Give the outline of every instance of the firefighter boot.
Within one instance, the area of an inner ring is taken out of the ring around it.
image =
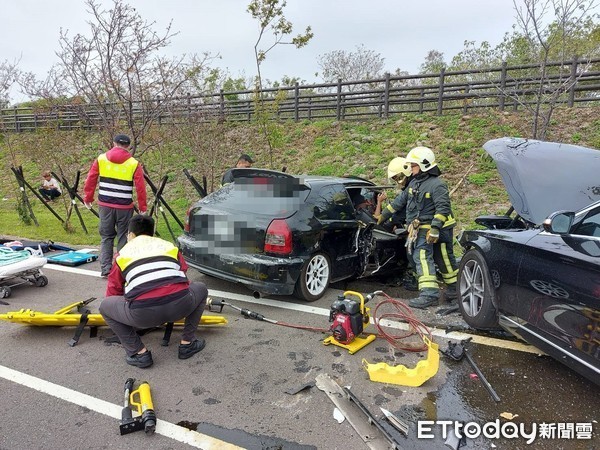
[[[452,303],[456,303],[457,296],[456,283],[451,283],[453,284],[448,285],[445,291],[444,296],[445,301],[452,304]]]
[[[417,298],[409,300],[409,306],[415,308],[424,309],[430,306],[437,305],[439,297],[439,292],[437,289],[427,288],[422,290]]]

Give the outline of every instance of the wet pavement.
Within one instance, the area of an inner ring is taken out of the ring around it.
[[[535,449],[597,449],[599,388],[556,361],[525,346],[521,352],[502,347],[510,343],[503,333],[494,334],[490,345],[468,344],[469,352],[502,401],[494,402],[465,359],[457,363],[441,355],[439,373],[416,388],[369,381],[360,360],[413,367],[427,356],[425,352],[409,352],[393,348],[384,340],[378,339],[353,356],[338,346],[323,346],[323,333],[279,326],[242,318],[237,311],[226,309],[222,312],[229,322],[226,327],[200,329],[207,342],[206,349],[190,360],[178,361],[175,346],[161,347],[162,332],[150,333],[143,338],[153,352],[155,365],[146,371],[126,366],[121,345],[105,345],[111,330],[100,328],[96,339],[84,333],[79,344],[72,348],[66,345],[74,330],[67,328],[32,328],[0,321],[0,366],[77,391],[117,406],[121,403],[124,380],[130,376],[150,381],[158,419],[241,447],[253,449],[359,449],[368,448],[347,420],[340,424],[333,418],[334,404],[315,386],[291,395],[285,392],[313,381],[324,372],[342,386],[348,386],[376,418],[382,418],[382,406],[410,424],[409,437],[395,433],[400,449],[444,449],[440,426],[432,426],[433,439],[417,439],[417,421],[455,420],[482,425],[489,422],[509,423],[500,414],[514,414],[512,421],[530,431],[533,424],[592,423],[592,440],[538,438],[529,446],[524,439],[489,439],[480,436],[468,439],[464,448]],[[27,387],[0,377],[0,448],[191,448],[167,434],[118,436],[118,420]],[[282,322],[326,329],[328,309],[342,289],[367,293],[383,286],[363,281],[334,286],[323,299],[309,304],[287,297],[254,300],[245,289],[189,271],[191,279],[204,281],[212,292],[229,292],[228,301]],[[0,313],[26,308],[50,312],[66,304],[92,296],[102,297],[106,281],[94,276],[48,269],[49,286],[42,288],[23,286],[15,288],[7,306],[0,306]],[[465,327],[459,315],[437,316],[433,307],[425,311],[414,311],[425,322],[443,327]],[[439,332],[433,340],[443,349],[460,334]],[[393,286],[382,287],[391,296],[406,301],[413,294]],[[96,262],[81,268],[99,271]],[[371,308],[383,299],[377,297]],[[89,306],[97,311],[96,301]]]

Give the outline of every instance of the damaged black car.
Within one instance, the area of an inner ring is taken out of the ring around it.
[[[579,146],[512,138],[488,141],[483,147],[495,161],[512,205],[505,215],[479,217],[475,221],[486,229],[465,231],[459,239],[465,251],[460,263],[458,278],[459,307],[465,321],[474,328],[485,329],[503,328],[540,349],[594,382],[600,384],[600,175],[600,151]]]
[[[380,229],[368,212],[357,205],[383,188],[363,179],[305,175],[299,176],[263,169],[233,169],[234,182],[210,194],[193,205],[188,212],[184,233],[178,240],[179,247],[188,264],[205,274],[244,285],[253,291],[256,298],[263,294],[294,295],[306,301],[314,301],[322,297],[331,282],[401,271],[406,265],[405,239],[400,235]]]

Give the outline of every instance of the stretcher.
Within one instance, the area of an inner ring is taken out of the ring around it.
[[[0,298],[7,298],[11,295],[13,287],[24,284],[34,285],[38,287],[45,287],[48,283],[48,278],[42,273],[41,268],[47,263],[47,259],[43,255],[43,251],[39,248],[36,250],[28,247],[23,250],[14,250],[8,247],[0,246]],[[8,304],[5,302],[0,302],[2,304]]]
[[[69,345],[75,347],[83,331],[84,327],[89,326],[93,330],[100,326],[106,326],[106,322],[100,313],[92,313],[85,307],[95,299],[94,297],[86,300],[73,303],[66,306],[52,313],[48,313],[26,309],[0,314],[0,320],[34,326],[52,326],[56,327],[71,326],[77,327],[74,337],[70,340]],[[215,326],[224,325],[228,323],[226,318],[222,316],[210,315],[203,314],[200,323],[201,326]],[[168,341],[173,326],[184,326],[184,318],[171,324],[166,324],[165,336],[161,345],[168,345]]]

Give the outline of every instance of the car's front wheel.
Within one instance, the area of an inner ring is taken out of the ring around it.
[[[477,249],[470,249],[463,256],[460,263],[458,275],[458,305],[465,322],[472,327],[479,329],[493,329],[498,327],[498,315],[496,307],[495,290],[485,259]]]
[[[309,260],[303,265],[300,276],[295,287],[295,295],[299,298],[309,302],[315,301],[322,297],[328,287],[331,277],[331,265],[329,257],[324,253],[320,252],[311,256]]]

